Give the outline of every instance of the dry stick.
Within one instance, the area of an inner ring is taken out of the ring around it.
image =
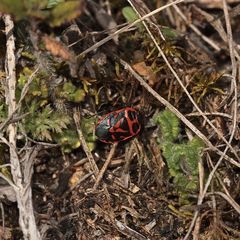
[[[236,77],[237,73],[236,68],[237,70],[236,64],[236,60],[234,54],[233,42],[232,33],[229,17],[227,5],[226,0],[223,0],[223,6],[226,24],[226,25],[228,36],[229,47],[231,60],[232,64],[232,75],[234,87],[234,102],[233,125],[233,129],[231,135],[229,139],[229,144],[228,144],[223,152],[223,154],[220,158],[215,166],[209,175],[203,193],[199,198],[198,201],[198,205],[201,205],[207,192],[208,188],[215,173],[217,169],[221,163],[224,157],[224,156],[227,152],[230,144],[233,139],[235,131],[236,131],[237,117],[237,88]],[[198,215],[199,211],[196,211],[192,220],[191,224],[187,233],[185,237],[184,236],[184,240],[188,239],[189,236],[193,228]]]
[[[200,197],[203,193],[204,187],[204,181],[205,177],[203,164],[203,160],[201,157],[198,163],[199,175],[199,195]],[[193,234],[193,239],[195,240],[199,239],[198,236],[199,236],[199,232],[201,225],[201,217],[199,217],[196,219],[196,223],[195,228]]]
[[[120,29],[95,44],[78,55],[79,57],[83,56],[92,51],[96,49],[112,39],[116,36],[126,31],[130,28],[143,21],[143,20],[148,18],[169,7],[179,3],[184,2],[184,0],[177,0],[173,2],[165,5],[164,6],[157,9],[144,16],[128,25],[127,26]]]
[[[16,145],[17,127],[15,123],[11,123],[8,127],[9,138],[9,142],[8,144],[10,148],[9,153],[10,153],[11,171],[13,181],[17,188],[14,188],[18,205],[19,211],[19,224],[22,230],[24,239],[29,240],[36,240],[40,239],[40,235],[37,228],[34,216],[32,201],[31,189],[29,187],[31,180],[31,176],[26,180],[21,169],[20,160],[17,153]],[[8,117],[12,116],[16,109],[16,100],[15,95],[16,89],[15,54],[15,45],[13,31],[14,25],[11,19],[10,15],[4,14],[3,19],[5,24],[6,44],[6,58],[5,62],[6,80],[5,89],[6,99],[6,103],[8,106]]]
[[[90,164],[91,169],[93,172],[95,177],[97,177],[99,173],[99,170],[96,164],[91,152],[88,147],[82,132],[80,125],[80,112],[75,108],[74,110],[73,117],[77,130],[78,136],[84,151],[87,156],[88,159]]]
[[[240,207],[238,203],[230,196],[226,194],[225,194],[222,192],[214,192],[206,194],[209,195],[218,195],[222,197],[235,209],[238,214],[240,214]]]
[[[129,71],[132,73],[132,74],[147,91],[151,94],[160,102],[176,115],[181,121],[195,133],[198,137],[202,139],[209,148],[214,151],[219,155],[222,156],[231,163],[236,166],[240,168],[240,163],[236,161],[230,157],[224,154],[224,153],[214,146],[212,144],[201,131],[200,131],[188,120],[187,120],[185,116],[181,114],[178,110],[165,99],[159,95],[156,91],[151,88],[138,73],[136,73],[130,65],[121,59],[120,60],[121,64]]]
[[[1,215],[2,219],[2,234],[1,232],[2,236],[6,235],[4,234],[5,230],[5,214],[3,204],[4,203],[0,202]]]
[[[4,164],[0,165],[0,169],[1,168],[11,167],[11,164],[7,163],[9,164]]]
[[[184,85],[179,77],[176,72],[171,65],[166,56],[158,44],[156,39],[154,37],[150,30],[144,21],[143,22],[143,23],[147,31],[155,45],[162,57],[166,63],[168,67],[174,76],[175,77],[185,93],[196,109],[201,114],[204,119],[211,127],[217,134],[226,144],[238,160],[240,161],[240,158],[233,147],[232,147],[226,139],[212,123],[204,114],[200,108],[198,106]]]
[[[151,240],[140,233],[126,225],[116,219],[114,220],[116,225],[116,226],[120,232],[128,237],[131,237],[131,239],[144,240]]]
[[[94,185],[93,188],[95,190],[97,189],[100,182],[103,177],[103,176],[109,165],[111,161],[117,147],[118,143],[114,143],[110,151],[106,161],[105,162],[99,173],[97,177]]]
[[[209,116],[217,116],[224,117],[230,119],[232,119],[232,116],[228,114],[224,113],[216,112],[204,112],[204,115]],[[184,116],[191,117],[197,117],[201,116],[201,114],[197,112],[191,112],[193,113],[189,113]]]

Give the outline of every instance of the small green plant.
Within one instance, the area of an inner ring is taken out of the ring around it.
[[[62,151],[68,153],[72,151],[73,149],[77,149],[81,144],[76,130],[75,127],[72,127],[65,130],[61,133],[56,135],[56,141],[61,145]],[[95,147],[95,136],[93,135],[93,131],[95,120],[96,119],[90,118],[83,118],[82,116],[80,125],[87,144],[91,152]]]
[[[37,140],[46,141],[52,141],[53,139],[53,135],[56,134],[62,133],[64,129],[67,129],[67,126],[70,122],[70,116],[64,113],[55,111],[48,105],[42,109],[34,110],[36,105],[36,104],[32,103],[30,115],[25,118],[24,121],[25,129],[27,133],[31,133],[32,137]]]
[[[191,93],[192,96],[197,99],[197,103],[198,103],[208,94],[214,92],[216,92],[220,94],[224,94],[224,92],[219,86],[218,88],[218,83],[221,78],[223,74],[215,71],[214,70],[209,72],[208,69],[204,68],[199,71],[196,72],[192,79],[192,85],[193,85]]]
[[[131,23],[139,19],[139,17],[138,15],[132,7],[128,6],[122,9],[122,13],[124,17],[127,21],[127,22]],[[176,31],[167,27],[161,27],[161,33],[165,36],[163,37],[169,38],[173,38],[177,37],[177,35]],[[144,26],[141,22],[135,25],[137,26],[140,32],[144,32],[145,30]]]
[[[49,79],[45,72],[41,71],[33,77],[33,78],[26,95],[21,103],[21,107],[18,114],[26,114],[26,116],[18,122],[19,132],[24,134],[36,141],[42,141],[50,143],[56,143],[60,145],[63,152],[70,152],[80,146],[80,143],[76,128],[72,118],[72,113],[70,107],[68,110],[68,104],[70,105],[75,103],[79,104],[84,101],[86,94],[83,87],[74,85],[70,80],[60,85],[55,88],[55,95],[54,103],[51,97],[51,91],[48,83]],[[93,133],[95,118],[86,118],[82,117],[80,125],[84,135],[84,137],[90,149],[93,150],[95,146],[95,139]],[[19,74],[18,78],[16,96],[18,102],[20,98],[21,92],[31,76],[33,72],[32,68],[24,67]],[[3,97],[0,101],[0,122],[4,122],[7,117],[7,109]],[[55,102],[63,101],[62,105],[65,106],[56,108]]]
[[[166,160],[169,170],[169,172],[179,190],[179,200],[182,205],[188,203],[188,192],[195,192],[198,188],[198,163],[203,146],[203,142],[199,138],[195,137],[190,141],[188,141],[181,143],[176,143],[176,140],[180,132],[180,128],[179,126],[180,122],[178,118],[171,112],[168,109],[154,116],[154,122],[160,126],[159,131],[159,136],[157,140],[161,147],[163,155]]]
[[[132,7],[128,6],[126,8],[125,6],[122,10],[122,13],[124,17],[127,21],[131,23],[132,22],[137,21],[135,20],[139,19],[138,15],[137,14]],[[141,33],[142,32],[144,31],[144,27],[142,23],[138,23],[137,26]]]

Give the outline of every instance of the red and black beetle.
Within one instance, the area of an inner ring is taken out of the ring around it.
[[[133,108],[131,107],[127,107],[114,111],[113,111],[100,118],[97,124],[95,129],[95,133],[99,140],[105,143],[110,143],[112,144],[120,141],[124,141],[132,137],[137,135],[140,131],[141,129],[141,125],[139,119],[139,115],[137,111]]]

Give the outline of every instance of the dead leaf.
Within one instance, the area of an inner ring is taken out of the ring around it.
[[[53,56],[57,56],[62,58],[64,60],[69,62],[71,74],[74,78],[75,77],[77,76],[77,59],[74,53],[65,45],[61,42],[52,37],[46,35],[42,37],[42,39],[45,45],[45,47]]]
[[[61,42],[56,40],[55,38],[51,37],[45,35],[45,36],[42,37],[43,42],[44,41],[46,49],[52,53],[52,55],[61,57],[62,59],[66,60],[70,60],[73,54],[72,54],[67,46],[66,46]]]
[[[145,62],[141,62],[137,63],[132,66],[135,71],[147,80],[148,80],[149,85],[152,86],[153,86],[156,81],[156,75],[151,67],[146,65]]]

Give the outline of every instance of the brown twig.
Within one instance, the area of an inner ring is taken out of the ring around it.
[[[103,177],[103,176],[107,169],[111,161],[116,149],[118,144],[116,143],[114,143],[105,162],[99,173],[97,177],[94,185],[93,188],[95,190],[97,189],[99,184]]]
[[[99,173],[99,170],[96,164],[91,152],[88,147],[85,139],[82,132],[80,125],[80,112],[75,108],[74,110],[73,117],[77,130],[78,136],[84,151],[89,161],[91,169],[93,172],[95,177],[97,177]]]
[[[36,225],[33,208],[32,201],[32,193],[30,183],[33,169],[32,166],[33,159],[28,158],[28,155],[32,149],[28,150],[25,155],[26,159],[21,165],[20,163],[22,159],[19,158],[17,151],[16,136],[17,138],[17,127],[16,123],[10,123],[8,127],[8,141],[2,137],[1,138],[9,147],[10,160],[11,166],[11,171],[13,182],[16,187],[14,188],[16,195],[17,202],[19,210],[19,224],[23,233],[24,239],[38,240],[40,239],[40,235]],[[16,76],[15,49],[15,44],[13,32],[14,26],[13,22],[9,14],[4,14],[3,19],[5,24],[6,44],[6,53],[5,68],[6,76],[5,89],[5,93],[6,103],[8,107],[8,119],[10,120],[16,111],[16,96],[15,98],[16,90]]]
[[[116,226],[120,232],[124,234],[124,235],[129,237],[133,239],[144,240],[148,240],[150,239],[144,236],[140,233],[135,230],[134,230],[121,222],[115,219],[115,222]]]

